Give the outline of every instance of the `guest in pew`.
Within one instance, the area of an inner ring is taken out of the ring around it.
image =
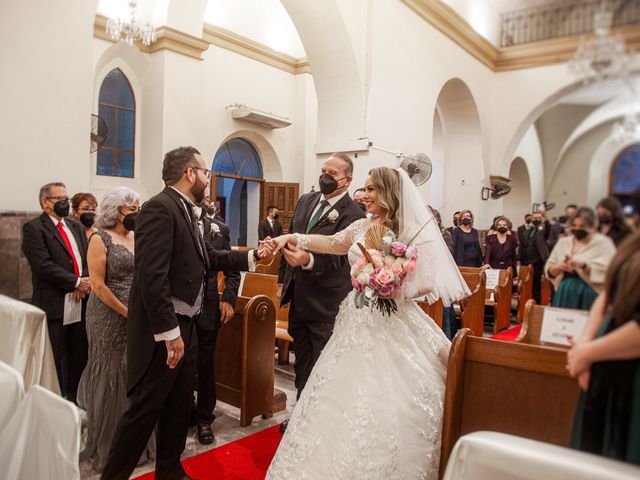
[[[225,288],[221,298],[218,289],[218,271],[211,271],[201,314],[196,320],[196,330],[198,341],[197,366],[197,399],[192,408],[192,423],[197,426],[197,439],[202,444],[211,444],[214,440],[214,434],[211,425],[215,418],[213,413],[216,403],[215,360],[215,350],[219,328],[233,318],[241,276],[238,270],[225,269],[224,272]],[[202,214],[198,222],[208,248],[219,250],[231,250],[229,227],[222,222]],[[204,210],[208,205],[203,205]]]
[[[459,226],[453,229],[452,233],[454,245],[454,249],[453,256],[458,266],[475,267],[481,267],[483,263],[478,231],[473,226],[474,217],[470,210],[464,210],[460,212],[460,222]]]
[[[636,232],[622,243],[607,272],[604,291],[598,296],[591,309],[587,325],[580,339],[576,340],[567,356],[569,373],[578,380],[583,391],[577,406],[571,445],[582,450],[633,463],[640,464],[640,232]]]
[[[612,240],[596,231],[596,223],[594,211],[587,207],[580,207],[569,222],[570,235],[559,240],[546,263],[545,272],[548,277],[553,278],[556,291],[553,298],[552,305],[558,307],[582,309],[586,310],[590,309],[598,294],[603,290],[606,271],[616,251]]]
[[[127,410],[119,420],[106,464],[101,479],[128,479],[146,446],[153,429],[157,425],[155,479],[188,478],[180,462],[187,435],[197,363],[197,342],[195,322],[200,314],[210,271],[224,269],[255,270],[255,261],[274,252],[269,241],[256,250],[232,252],[213,250],[205,244],[195,219],[195,207],[202,202],[210,181],[211,171],[198,151],[192,147],[179,147],[167,153],[163,160],[162,175],[165,186],[164,190],[145,202],[135,222],[135,269],[129,299],[127,323],[127,393],[131,401]]]
[[[506,217],[500,215],[495,222],[496,228],[496,234],[487,236],[485,242],[484,263],[483,268],[502,269],[513,268],[514,279],[517,275],[516,255],[517,249],[517,240],[515,236],[511,234],[512,224],[510,220]]]
[[[98,230],[94,226],[96,215],[97,201],[94,195],[90,193],[76,193],[71,200],[72,213],[75,220],[79,222],[84,226],[87,240]]]
[[[76,401],[78,383],[87,361],[87,342],[83,307],[79,317],[65,316],[65,303],[84,301],[90,290],[90,284],[86,262],[87,240],[84,227],[69,216],[70,207],[69,198],[64,184],[59,182],[45,184],[39,191],[39,201],[43,212],[40,216],[24,224],[22,248],[31,268],[33,289],[32,304],[44,310],[47,316],[47,327],[61,390],[64,397],[74,402]]]
[[[551,226],[547,240],[547,242],[550,252],[555,246],[555,245],[560,238],[566,235],[566,230],[569,219],[571,219],[575,214],[578,207],[574,204],[570,204],[565,207],[565,211],[564,215],[560,216],[555,223]]]
[[[528,265],[532,267],[532,295],[535,301],[539,304],[541,303],[541,280],[545,263],[549,256],[549,252],[547,244],[548,228],[547,229],[548,222],[544,220],[542,212],[538,211],[532,214],[532,226],[521,240],[519,250],[519,257],[522,265]]]
[[[261,241],[268,237],[274,238],[282,234],[283,228],[279,220],[280,215],[277,206],[273,205],[269,205],[267,208],[267,217],[258,224],[258,239]]]
[[[449,232],[453,232],[454,229],[459,226],[460,216],[460,211],[456,211],[453,215],[453,220],[452,218],[453,225],[447,228],[447,229]]]
[[[105,195],[100,207],[100,212],[96,223],[99,228],[90,238],[87,257],[92,289],[87,306],[86,323],[89,351],[88,363],[81,377],[78,394],[78,405],[87,412],[87,441],[80,459],[88,459],[96,472],[102,472],[107,458],[117,423],[129,405],[126,393],[126,351],[128,304],[129,294],[134,272],[134,235],[135,219],[140,208],[139,194],[126,187],[116,187]],[[153,445],[146,449],[141,460],[147,460],[155,454]]]
[[[617,247],[632,231],[625,222],[620,201],[614,197],[606,197],[601,200],[596,207],[596,212],[598,219],[598,231],[603,234],[609,237]]]

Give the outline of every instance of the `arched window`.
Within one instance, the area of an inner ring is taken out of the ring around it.
[[[108,126],[106,142],[97,152],[97,174],[102,175],[133,178],[134,174],[135,120],[135,98],[130,84],[126,77],[120,69],[116,68],[107,74],[100,88],[99,97],[99,116],[103,118]]]
[[[246,140],[239,138],[234,138],[224,143],[218,150],[215,155],[212,169],[214,173],[226,174],[261,179],[263,175],[261,163],[258,153],[252,145]]]
[[[640,188],[640,144],[636,143],[625,148],[618,156],[612,165],[611,172],[610,195],[621,196],[630,195]]]

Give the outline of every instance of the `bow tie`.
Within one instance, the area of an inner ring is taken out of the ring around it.
[[[192,206],[192,210],[193,214],[197,221],[201,219],[202,209],[201,207],[196,206]]]

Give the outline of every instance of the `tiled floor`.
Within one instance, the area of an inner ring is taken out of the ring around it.
[[[276,366],[275,386],[287,394],[287,409],[276,413],[271,419],[264,419],[260,416],[255,417],[251,425],[246,427],[239,427],[240,410],[218,401],[215,411],[216,419],[213,424],[213,428],[216,440],[212,445],[201,445],[196,438],[196,427],[190,428],[183,456],[185,458],[204,452],[229,442],[237,440],[279,423],[289,418],[296,400],[296,392],[294,384],[294,377],[292,364],[282,366]],[[98,480],[99,476],[91,468],[88,462],[80,462],[81,479]],[[134,472],[133,477],[152,471],[154,467],[153,462],[137,467]],[[290,358],[293,362],[293,353]]]

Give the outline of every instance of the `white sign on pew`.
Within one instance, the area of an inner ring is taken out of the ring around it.
[[[587,322],[589,312],[585,310],[580,310],[550,307],[545,307],[542,321],[542,325],[540,337],[541,342],[557,344],[565,346],[571,346],[567,337],[579,338],[582,334]]]
[[[496,269],[485,269],[486,279],[486,290],[494,290],[498,286],[500,270]]]

